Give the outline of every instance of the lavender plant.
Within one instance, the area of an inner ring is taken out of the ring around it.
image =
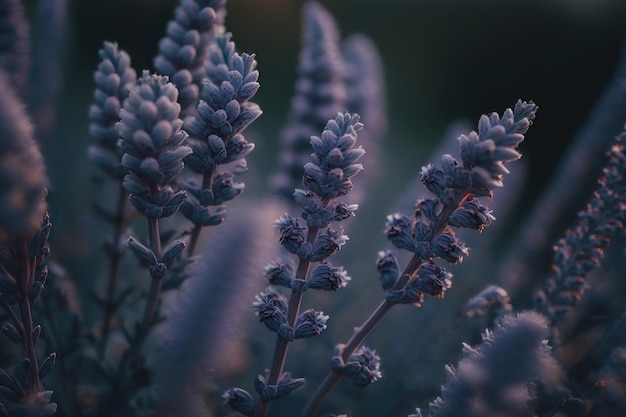
[[[184,202],[182,206],[182,212],[194,225],[191,235],[190,251],[192,255],[202,227],[220,224],[224,220],[225,212],[223,203],[234,198],[244,190],[244,184],[234,182],[234,177],[246,171],[245,156],[254,150],[254,144],[248,143],[242,133],[248,126],[262,114],[259,106],[250,101],[259,88],[255,56],[245,53],[239,55],[235,50],[235,44],[231,40],[231,35],[227,33],[216,38],[205,66],[206,73],[200,101],[197,107],[198,115],[187,119],[184,127],[191,135],[190,146],[193,152],[184,159],[193,172],[203,175],[200,184],[192,178],[184,186],[195,199]],[[217,172],[218,165],[232,164],[230,168]]]
[[[273,246],[267,237],[272,231],[271,217],[275,212],[269,207],[258,207],[235,210],[228,222],[215,231],[214,238],[204,243],[197,261],[190,266],[190,277],[183,285],[180,292],[165,300],[169,314],[166,322],[157,332],[160,346],[148,361],[155,364],[154,389],[156,399],[155,416],[165,416],[184,414],[197,416],[211,415],[204,399],[204,385],[207,374],[216,374],[223,378],[244,367],[248,356],[247,344],[239,335],[243,323],[248,323],[249,300],[257,290],[257,274],[273,251]],[[229,256],[235,252],[246,252],[245,260]],[[172,379],[180,382],[174,387],[171,383]],[[259,222],[260,217],[267,221]]]
[[[553,259],[554,273],[547,279],[543,288],[536,293],[535,308],[549,319],[551,326],[550,341],[553,347],[560,346],[559,333],[557,325],[563,321],[568,313],[572,311],[590,287],[586,278],[593,269],[599,266],[604,255],[604,250],[610,242],[611,237],[624,230],[624,203],[626,199],[626,184],[624,180],[624,170],[626,159],[624,152],[624,142],[626,135],[623,131],[616,139],[608,155],[608,162],[603,171],[603,175],[598,182],[598,187],[585,209],[579,213],[577,225],[567,232],[565,236],[557,242]]]
[[[488,208],[479,201],[480,197],[492,197],[494,188],[503,186],[502,177],[509,172],[504,163],[519,159],[522,155],[516,150],[535,116],[537,106],[532,102],[518,101],[513,109],[508,109],[500,116],[494,112],[488,116],[483,115],[479,122],[478,131],[459,136],[461,163],[448,154],[442,156],[440,169],[431,164],[422,168],[422,182],[435,197],[417,200],[414,216],[410,217],[398,213],[388,216],[385,232],[388,238],[397,248],[412,252],[412,257],[401,273],[395,253],[388,251],[380,253],[377,262],[382,287],[386,292],[385,298],[361,326],[355,328],[355,332],[346,344],[339,345],[332,361],[332,369],[310,400],[302,415],[312,416],[343,375],[350,375],[350,359],[365,339],[394,305],[403,304],[413,304],[419,306],[423,301],[424,294],[442,299],[451,284],[452,274],[433,261],[439,258],[453,264],[460,263],[469,252],[463,243],[457,239],[452,227],[473,229],[481,231],[495,219]]]
[[[221,31],[224,21],[226,0],[186,0],[179,3],[174,12],[174,18],[168,23],[166,36],[159,41],[159,53],[154,59],[154,67],[159,74],[170,77],[171,81],[179,89],[179,96],[178,100],[181,106],[181,118],[195,114],[199,95],[205,75],[204,67],[209,51],[209,46],[215,35]]]
[[[145,339],[159,317],[159,304],[163,278],[168,268],[182,252],[186,245],[182,239],[173,240],[167,245],[163,245],[158,220],[174,215],[186,197],[186,191],[174,191],[170,184],[183,167],[182,159],[192,151],[184,145],[187,135],[182,129],[182,120],[178,118],[181,106],[177,103],[178,91],[168,78],[144,71],[141,78],[131,87],[119,113],[120,120],[115,124],[123,154],[121,161],[124,188],[129,192],[128,198],[132,206],[147,219],[148,242],[145,246],[141,241],[133,236],[128,237],[128,248],[149,271],[150,287],[141,322],[124,333],[128,349],[120,358],[115,371],[106,378],[110,381],[109,399],[103,406],[116,413],[129,413],[129,402],[146,383],[126,380],[127,376],[145,372],[145,362],[141,355]]]
[[[161,284],[168,267],[186,246],[183,240],[176,240],[163,249],[159,229],[159,219],[173,215],[179,208],[186,197],[186,191],[174,191],[169,184],[183,168],[183,158],[191,153],[191,149],[183,144],[188,135],[182,129],[182,121],[178,118],[181,106],[177,103],[178,91],[166,78],[144,71],[136,87],[132,89],[120,113],[120,121],[116,125],[124,153],[121,164],[128,170],[123,181],[124,187],[130,192],[129,199],[131,203],[148,221],[148,247],[132,236],[128,241],[129,247],[140,260],[148,265],[151,279],[150,293],[143,320],[144,326],[150,326],[156,318],[157,307]]]
[[[43,290],[48,275],[45,261],[51,250],[47,243],[51,228],[45,199],[48,180],[43,158],[35,141],[33,127],[22,102],[9,83],[9,75],[0,71],[0,88],[3,92],[0,102],[0,118],[3,127],[0,134],[0,157],[1,163],[0,182],[0,306],[9,320],[2,328],[3,336],[19,346],[23,377],[0,367],[0,414],[4,416],[52,416],[56,410],[56,404],[51,401],[52,391],[45,389],[42,380],[52,368],[57,356],[53,351],[42,360],[36,346],[43,328],[34,322],[33,307]]]
[[[304,4],[302,10],[303,21],[302,36],[298,67],[298,78],[295,85],[295,95],[292,99],[287,123],[281,134],[282,149],[280,159],[280,170],[274,174],[272,181],[275,190],[290,200],[293,189],[298,187],[303,173],[303,166],[308,160],[311,149],[309,142],[311,136],[322,130],[328,120],[334,118],[338,112],[345,110],[347,95],[344,79],[344,64],[341,57],[338,28],[331,14],[317,2],[311,1]]]
[[[362,169],[362,165],[354,163],[365,153],[361,147],[356,147],[357,132],[362,128],[358,115],[339,113],[336,118],[329,121],[321,135],[311,137],[312,161],[304,165],[303,184],[307,190],[295,189],[294,200],[302,211],[301,220],[306,226],[288,213],[278,219],[276,223],[282,246],[299,259],[296,267],[280,260],[271,262],[264,271],[269,285],[292,288],[289,300],[272,288],[260,294],[254,304],[255,313],[270,331],[277,334],[277,338],[272,367],[266,375],[259,375],[255,381],[255,389],[261,398],[255,406],[251,394],[240,388],[232,388],[224,394],[224,402],[245,415],[265,416],[270,402],[281,398],[302,386],[304,379],[291,377],[290,372],[282,372],[290,341],[317,336],[327,327],[326,323],[329,317],[322,312],[311,309],[299,313],[303,294],[308,289],[334,291],[346,286],[350,279],[343,267],[335,267],[327,259],[341,249],[348,239],[341,231],[330,228],[330,224],[344,220],[352,216],[357,209],[357,205],[349,205],[335,199],[348,193],[352,187],[351,179]],[[310,271],[312,262],[320,263]]]
[[[0,0],[0,317],[5,343],[0,344],[0,417],[226,415],[226,407],[246,416],[289,415],[317,416],[323,407],[356,415],[407,415],[418,406],[428,415],[513,416],[612,416],[624,412],[623,268],[624,133],[619,134],[605,161],[594,156],[612,137],[609,126],[619,121],[623,94],[621,71],[581,134],[581,144],[593,145],[584,164],[573,166],[583,147],[575,146],[561,173],[589,175],[592,164],[605,166],[597,188],[575,224],[554,247],[553,270],[532,301],[536,311],[528,311],[519,296],[537,289],[536,261],[518,270],[508,256],[500,266],[479,256],[513,235],[466,239],[496,221],[489,201],[509,198],[498,190],[538,109],[533,102],[518,101],[513,108],[481,117],[476,131],[458,136],[459,155],[453,158],[448,143],[438,164],[426,164],[420,172],[424,193],[406,192],[415,203],[412,214],[389,214],[383,232],[395,250],[381,250],[371,267],[385,295],[344,343],[329,342],[350,335],[349,321],[360,320],[371,303],[364,261],[376,238],[361,213],[348,241],[343,224],[359,207],[386,203],[376,192],[379,179],[389,191],[404,179],[387,171],[379,142],[387,133],[383,71],[375,46],[362,34],[339,41],[339,26],[329,11],[313,0],[302,3],[303,28],[295,92],[283,131],[255,138],[259,149],[270,148],[264,139],[276,137],[281,145],[276,171],[255,176],[256,196],[247,194],[238,177],[249,168],[257,170],[254,138],[262,100],[255,54],[239,53],[226,26],[226,0],[180,0],[159,44],[153,70],[144,70],[138,79],[128,54],[112,42],[103,42],[93,79],[96,89],[88,115],[91,144],[82,143],[99,175],[96,210],[84,213],[75,173],[48,177],[36,135],[51,162],[62,151],[64,165],[76,167],[71,139],[53,132],[65,104],[51,107],[63,85],[60,75],[66,1],[41,1],[37,8],[50,18],[31,41],[27,16],[20,0]],[[77,236],[50,224],[51,217],[72,217],[84,230]],[[444,300],[421,307],[417,323],[398,304],[424,305],[426,296]],[[571,195],[554,193],[543,201],[571,205]],[[544,216],[532,226],[559,229],[554,217]],[[469,283],[450,294],[454,272]],[[62,189],[71,189],[75,198],[70,205],[59,202]],[[91,251],[102,235],[109,236],[105,252]],[[205,234],[202,229],[224,222],[227,202],[229,213],[226,225]],[[461,270],[470,247],[481,250]],[[363,344],[375,329],[377,336],[375,349]],[[290,199],[289,209],[281,208],[276,191]],[[325,293],[340,291],[344,297],[324,298]],[[321,363],[330,363],[325,375],[317,371]],[[546,242],[532,251],[551,252]],[[456,347],[453,354],[444,344],[452,339]],[[139,263],[122,258],[128,250]],[[50,254],[48,240],[61,249]],[[276,335],[267,343],[265,328]],[[383,318],[400,320],[386,327]],[[85,220],[95,215],[105,222]]]
[[[123,241],[125,230],[130,220],[128,205],[128,191],[121,185],[127,171],[121,163],[123,151],[118,145],[118,136],[114,125],[120,121],[119,113],[124,102],[137,81],[136,72],[130,65],[130,56],[124,51],[119,49],[116,43],[105,42],[99,53],[101,61],[94,75],[97,87],[94,94],[94,103],[90,108],[90,136],[97,142],[88,149],[90,160],[98,166],[108,178],[116,183],[117,199],[113,211],[96,203],[96,209],[103,219],[113,225],[112,238],[107,244],[106,251],[109,258],[109,270],[106,297],[93,296],[104,309],[104,317],[99,335],[100,340],[99,353],[103,356],[116,307],[122,304],[128,292],[118,293],[118,277],[122,259],[127,247]]]
[[[504,316],[493,331],[487,330],[482,336],[482,342],[476,347],[463,344],[463,357],[457,367],[446,365],[448,380],[442,388],[442,397],[438,397],[430,403],[428,416],[455,416],[459,415],[474,416],[526,416],[530,415],[535,394],[535,387],[538,383],[553,384],[557,382],[560,376],[560,370],[556,361],[552,356],[546,341],[548,334],[548,326],[544,317],[534,312],[522,312],[515,316]],[[408,417],[419,417],[423,414],[417,408],[417,413]]]

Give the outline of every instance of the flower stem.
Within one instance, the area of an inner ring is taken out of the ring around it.
[[[106,344],[115,308],[115,296],[117,280],[122,254],[118,247],[117,243],[121,237],[124,226],[125,220],[126,201],[128,200],[128,194],[124,187],[120,185],[118,195],[115,226],[113,234],[112,249],[110,255],[110,266],[108,280],[106,304],[105,305],[105,316],[103,320],[103,325],[100,338],[99,351],[99,355],[102,360],[106,348]]]
[[[342,361],[347,361],[354,352],[363,342],[395,304],[391,303],[385,298],[359,328],[357,327],[351,337],[345,345],[342,354]],[[343,374],[335,370],[331,370],[309,401],[302,412],[300,417],[310,417],[314,416],[330,393],[334,388]],[[469,192],[463,195],[459,200],[457,204],[452,204],[444,208],[436,219],[431,225],[430,232],[426,240],[431,241],[444,230],[448,222],[450,216],[462,203],[468,197]],[[419,268],[425,260],[416,253],[411,258],[393,288],[395,291],[404,288],[408,282],[412,279]]]
[[[268,379],[268,385],[276,385],[283,369],[288,349],[289,342],[278,336],[276,342],[274,355],[272,365]],[[295,328],[295,323],[299,313],[303,293],[301,292],[292,290],[288,306],[288,324],[291,328]],[[300,260],[296,272],[295,279],[302,280],[307,279],[311,262],[308,260]],[[254,416],[257,417],[265,417],[269,405],[269,401],[265,399],[261,399],[257,405]],[[312,245],[317,238],[319,228],[313,227],[308,229],[306,241]],[[326,200],[325,206],[329,203]]]
[[[162,278],[158,278],[152,277],[150,291],[143,319],[143,326],[149,328],[152,324],[154,320],[157,308],[162,282]],[[150,248],[158,260],[161,255],[161,243],[159,231],[158,219],[154,218],[148,218],[148,231]]]
[[[199,224],[195,224],[192,230],[191,235],[188,251],[188,256],[193,256],[195,251],[200,234],[203,226]],[[216,170],[212,169],[211,170],[205,171],[203,175],[202,189],[209,189],[212,187],[213,175]]]

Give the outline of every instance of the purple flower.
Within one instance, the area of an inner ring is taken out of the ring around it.
[[[344,244],[349,239],[347,235],[344,235],[342,230],[336,231],[329,228],[326,233],[319,235],[313,246],[313,252],[310,260],[314,262],[323,260],[339,251]]]
[[[453,229],[447,228],[442,231],[433,241],[431,246],[433,255],[441,258],[453,264],[459,263],[463,261],[463,257],[468,255],[469,251],[462,242],[457,239]]]
[[[359,387],[365,387],[383,377],[380,371],[380,358],[376,353],[376,351],[363,345],[354,352],[346,362],[343,371],[346,376],[349,376],[354,384]]]
[[[287,287],[290,288],[291,286],[291,282],[293,279],[293,267],[278,260],[274,260],[276,261],[272,261],[265,267],[264,274],[267,280],[268,284]]]
[[[345,287],[351,279],[347,274],[343,267],[335,267],[327,261],[317,266],[311,273],[308,283],[308,288],[317,289],[328,291],[335,291],[340,288]]]
[[[256,296],[256,300],[253,304],[253,307],[257,316],[261,322],[263,322],[270,331],[277,333],[284,331],[284,327],[287,326],[287,299],[277,292],[271,290]]]
[[[319,312],[312,309],[308,309],[299,315],[295,325],[293,339],[298,339],[312,337],[321,334],[321,332],[327,328],[326,323],[330,316],[322,314],[324,312]]]
[[[451,287],[451,280],[452,274],[440,267],[432,261],[428,261],[420,266],[417,273],[418,277],[415,283],[419,291],[425,294],[439,298],[443,298],[444,296],[445,290]]]
[[[276,226],[280,235],[280,243],[291,253],[297,253],[305,240],[305,232],[306,228],[300,227],[297,219],[286,213],[285,215],[280,217],[276,222]]]

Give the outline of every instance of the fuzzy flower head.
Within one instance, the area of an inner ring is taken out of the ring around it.
[[[420,292],[432,296],[439,298],[443,298],[445,290],[451,287],[451,282],[452,274],[431,261],[429,261],[420,266],[418,273],[418,279],[414,282]]]
[[[610,241],[611,236],[618,232],[623,232],[626,224],[626,132],[622,132],[616,139],[608,154],[608,161],[592,197],[585,209],[578,213],[577,223],[555,244],[553,259],[553,272],[542,289],[535,295],[535,309],[548,317],[552,325],[551,344],[559,344],[557,326],[578,304],[590,286],[586,278],[591,271],[599,266],[604,256],[604,251]]]
[[[364,387],[378,380],[382,377],[382,373],[380,371],[380,358],[375,350],[369,348],[363,345],[354,352],[347,361],[343,369],[344,374],[349,377],[356,386],[360,387]]]
[[[360,123],[358,114],[339,113],[335,119],[330,119],[320,137],[311,136],[311,144],[313,148],[312,161],[304,165],[303,184],[310,190],[325,200],[330,200],[348,193],[352,187],[351,178],[363,169],[362,165],[354,163],[366,152],[360,147],[356,148],[357,133],[364,126]]]
[[[193,114],[198,98],[200,86],[204,75],[204,65],[209,53],[209,46],[214,38],[215,34],[221,32],[224,20],[226,0],[180,0],[180,4],[176,8],[173,19],[168,23],[166,35],[159,43],[159,54],[154,60],[154,66],[158,73],[169,76],[180,92],[178,99],[182,107],[184,115]]]
[[[231,34],[227,33],[217,37],[211,48],[210,58],[206,66],[206,71],[196,117],[186,119],[185,128],[193,140],[191,144],[194,153],[185,160],[194,171],[201,173],[212,170],[219,164],[223,164],[243,158],[254,150],[254,145],[246,141],[242,132],[263,113],[258,105],[250,101],[259,89],[257,65],[254,54],[240,53],[235,52],[235,45],[231,40]]]
[[[329,119],[334,118],[339,111],[345,111],[347,98],[344,65],[339,46],[340,36],[338,27],[331,13],[317,2],[304,2],[302,9],[302,28],[301,43],[295,87],[295,93],[291,101],[290,111],[287,122],[281,134],[282,153],[280,157],[280,170],[273,179],[275,190],[288,199],[301,182],[304,164],[308,162],[311,151],[310,136],[319,134]]]
[[[253,308],[260,321],[264,323],[269,330],[283,336],[287,339],[291,339],[292,335],[288,335],[287,310],[287,300],[278,292],[271,290],[256,296],[256,300],[253,304]]]
[[[98,142],[100,146],[112,152],[117,152],[118,135],[115,129],[115,123],[119,121],[119,113],[124,101],[128,96],[131,88],[135,85],[137,78],[135,70],[130,66],[130,56],[124,51],[119,49],[117,43],[105,42],[99,52],[101,60],[94,74],[94,80],[96,84],[96,89],[94,93],[94,101],[89,110],[90,123],[89,130],[92,137]]]
[[[315,336],[321,334],[321,332],[327,328],[326,323],[330,316],[322,314],[323,312],[312,310],[314,309],[308,309],[300,314],[297,319],[294,330],[294,339],[306,338]]]
[[[448,416],[526,416],[530,414],[529,406],[534,398],[532,386],[538,379],[547,386],[557,382],[560,372],[556,360],[552,357],[545,339],[548,335],[548,328],[545,318],[535,312],[524,312],[514,316],[506,316],[501,319],[493,332],[488,330],[484,333],[482,343],[476,347],[464,345],[464,357],[456,367],[447,366],[448,380],[442,387],[442,396],[431,403],[429,416],[443,417]]]
[[[533,121],[538,107],[532,101],[526,102],[519,100],[513,109],[506,109],[502,116],[494,112],[488,116],[484,114],[480,119],[478,126],[478,132],[472,132],[468,135],[461,135],[459,139],[462,163],[463,167],[470,172],[472,180],[474,194],[478,196],[485,195],[490,195],[492,190],[497,187],[502,187],[502,177],[509,172],[504,163],[516,160],[522,156],[516,148],[524,139],[524,135]]]
[[[44,161],[38,145],[35,141],[33,127],[26,113],[24,106],[12,89],[5,74],[0,71],[0,120],[2,124],[0,131],[0,237],[6,234],[11,235],[22,235],[29,236],[38,229],[47,207],[45,199],[48,182]]]
[[[131,203],[147,217],[162,217],[173,214],[185,199],[185,192],[174,193],[168,185],[183,168],[183,158],[191,152],[190,148],[183,145],[188,135],[182,129],[182,122],[179,118],[180,106],[177,102],[178,92],[175,86],[164,76],[152,75],[145,70],[136,87],[132,89],[120,113],[120,121],[116,125],[123,151],[122,164],[128,171],[123,183],[125,188],[132,194]]]
[[[335,291],[340,288],[345,287],[351,279],[347,274],[343,267],[336,267],[328,262],[319,264],[312,272],[308,284],[308,288],[330,291]]]

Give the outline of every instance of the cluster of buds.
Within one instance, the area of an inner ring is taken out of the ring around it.
[[[190,135],[189,144],[193,152],[184,159],[189,168],[195,172],[203,175],[202,184],[192,179],[187,182],[185,187],[194,198],[186,201],[183,205],[181,211],[196,227],[220,224],[224,219],[225,211],[221,204],[239,195],[244,190],[244,184],[235,182],[233,177],[246,171],[245,157],[254,149],[254,144],[247,142],[242,132],[263,113],[258,105],[250,101],[259,87],[255,56],[245,53],[237,54],[229,32],[217,37],[211,47],[205,71],[205,76],[196,115],[185,120],[185,129]],[[235,162],[239,163],[231,170],[214,175],[217,166]],[[211,206],[218,208],[210,210]]]
[[[481,231],[495,220],[491,210],[479,201],[480,197],[492,198],[494,188],[502,186],[503,175],[510,173],[504,164],[522,157],[517,148],[534,118],[538,106],[532,102],[518,101],[513,109],[507,109],[501,117],[496,113],[481,116],[477,131],[459,137],[461,164],[448,153],[442,156],[439,166],[428,164],[422,168],[422,182],[435,197],[416,201],[414,214],[410,217],[399,213],[388,216],[385,233],[396,248],[413,252],[416,268],[403,278],[399,277],[397,261],[392,253],[388,252],[380,254],[378,265],[382,285],[387,293],[387,301],[393,304],[400,303],[420,304],[424,294],[442,298],[446,289],[451,287],[451,275],[433,261],[438,258],[453,264],[461,263],[470,250],[457,237],[453,228],[466,228]]]
[[[194,114],[198,99],[201,84],[204,77],[204,65],[207,59],[209,46],[214,39],[215,33],[219,31],[224,21],[226,0],[209,0],[205,1],[189,0],[181,0],[175,11],[175,17],[168,23],[166,36],[159,43],[159,53],[154,60],[154,66],[159,74],[168,76],[177,87],[180,93],[179,102],[181,106],[183,117]]]

